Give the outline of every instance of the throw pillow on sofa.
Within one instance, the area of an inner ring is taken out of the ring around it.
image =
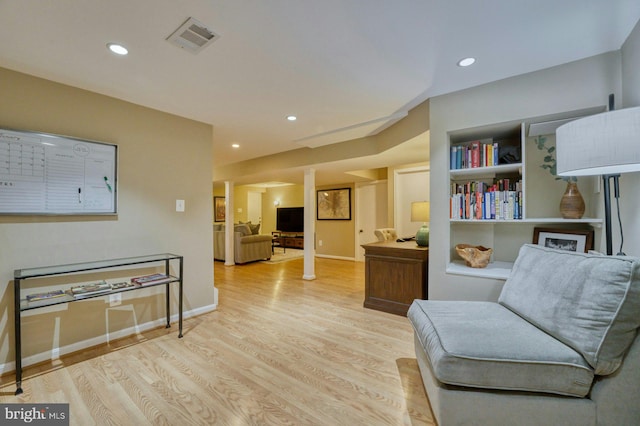
[[[262,225],[260,223],[256,224],[252,224],[252,222],[251,221],[245,222],[240,221],[239,223],[241,224],[245,224],[249,226],[251,233],[251,235],[255,235],[259,234],[260,225]]]
[[[246,236],[251,235],[251,231],[250,227],[246,224],[237,224],[235,225],[234,226],[234,232],[239,232],[243,235],[241,236]]]

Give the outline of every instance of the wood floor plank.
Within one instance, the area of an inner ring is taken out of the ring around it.
[[[364,263],[332,259],[316,259],[316,280],[303,280],[303,259],[296,259],[278,264],[254,263],[229,267],[216,261],[214,269],[215,284],[219,291],[219,307],[217,311],[184,320],[184,338],[178,340],[173,329],[156,329],[25,369],[22,395],[14,396],[15,383],[5,374],[0,385],[0,402],[70,402],[70,424],[75,425],[181,425],[191,424],[236,426],[241,425],[435,425],[413,351],[412,329],[406,318],[364,308]]]

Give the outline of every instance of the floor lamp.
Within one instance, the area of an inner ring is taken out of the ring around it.
[[[640,171],[640,107],[636,107],[606,112],[575,120],[559,127],[556,132],[557,175],[562,176],[587,176],[602,175],[605,215],[606,247],[608,255],[613,255],[611,223],[611,216],[610,183],[613,179],[615,198],[619,200],[619,184],[618,180],[621,173],[635,172]],[[622,225],[620,227],[622,237]]]

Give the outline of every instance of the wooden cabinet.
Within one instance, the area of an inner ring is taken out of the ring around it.
[[[362,245],[365,251],[365,294],[364,307],[401,315],[406,315],[408,309],[414,299],[428,299],[428,247],[418,247],[414,241],[408,242],[380,242]]]
[[[277,231],[273,231],[272,234],[275,239],[277,239],[277,246],[288,248],[304,249],[304,234],[302,233],[289,232]]]

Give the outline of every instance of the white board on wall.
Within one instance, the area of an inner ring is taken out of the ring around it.
[[[0,214],[39,214],[64,215],[117,214],[117,145],[50,134],[6,129],[0,129]]]

